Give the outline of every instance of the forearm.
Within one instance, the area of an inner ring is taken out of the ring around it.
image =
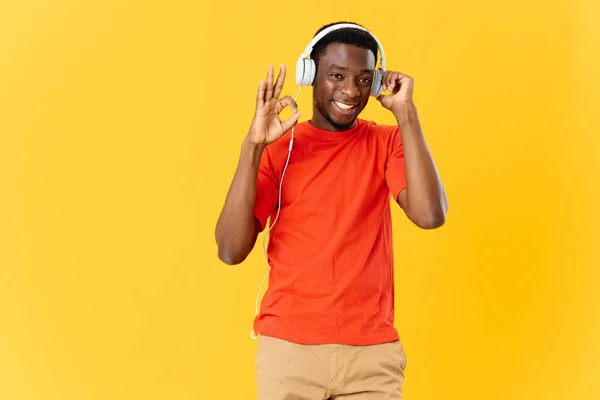
[[[237,168],[216,226],[215,235],[218,246],[218,254],[220,259],[227,264],[237,264],[243,261],[253,248],[256,240],[256,233],[254,213],[254,208],[256,195],[257,175],[261,156],[265,146],[252,144],[244,140]]]
[[[407,184],[406,191],[406,212],[408,217],[419,226],[426,228],[435,228],[440,226],[444,223],[447,209],[447,197],[432,156],[429,150],[421,128],[416,107],[413,102],[407,102],[394,110],[394,114],[397,119],[404,151]]]

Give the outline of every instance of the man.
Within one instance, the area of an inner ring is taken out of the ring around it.
[[[397,126],[382,126],[358,118],[372,91],[379,45],[371,34],[356,27],[345,27],[329,32],[315,44],[310,56],[316,67],[313,87],[313,114],[311,120],[300,123],[297,105],[290,96],[280,98],[287,70],[283,64],[275,82],[273,68],[269,67],[266,80],[260,82],[256,100],[256,112],[247,136],[242,145],[238,166],[216,227],[219,259],[228,264],[237,264],[243,261],[254,247],[258,233],[265,229],[269,216],[272,224],[268,249],[269,285],[254,325],[256,333],[261,334],[256,360],[259,400],[307,399],[337,399],[356,400],[401,399],[406,357],[394,325],[394,286],[390,194],[415,225],[427,230],[444,225],[447,208],[446,194],[423,135],[413,99],[413,78],[399,72],[387,71],[380,82],[385,92],[376,99],[396,117]],[[293,115],[283,122],[278,115],[287,105],[293,109]],[[335,25],[330,24],[320,29],[316,34]],[[295,142],[289,154],[292,135]]]

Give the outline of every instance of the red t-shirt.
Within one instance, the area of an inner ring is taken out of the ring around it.
[[[269,285],[254,323],[255,333],[303,344],[334,344],[366,345],[383,343],[399,339],[394,324],[394,281],[390,195],[395,199],[406,186],[406,177],[403,151],[398,126],[379,126],[372,122],[357,119],[355,126],[341,133],[316,129],[308,121],[295,125],[294,145],[283,181],[280,215],[269,236],[268,255],[270,267]],[[268,217],[273,221],[277,212],[279,184],[287,157],[291,131],[264,149],[258,174],[255,215],[265,230]]]

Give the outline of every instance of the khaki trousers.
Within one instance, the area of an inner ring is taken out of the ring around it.
[[[402,400],[402,389],[406,364],[406,356],[402,345],[399,341],[367,346],[355,346],[331,344],[317,345],[305,345],[293,343],[267,336],[260,336],[255,362],[258,393],[258,400],[324,400],[328,399],[343,400]]]

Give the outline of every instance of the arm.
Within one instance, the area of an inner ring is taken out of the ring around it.
[[[261,156],[265,146],[254,144],[246,140],[243,143],[237,168],[216,226],[215,235],[218,246],[218,257],[225,263],[231,265],[238,264],[244,261],[255,245],[258,234],[261,230],[260,224],[254,216],[254,208],[256,196],[257,176]]]
[[[255,202],[258,196],[268,197],[269,193],[260,193],[260,188],[257,184],[261,157],[267,145],[278,139],[287,131],[296,124],[300,116],[295,101],[289,96],[279,99],[285,79],[285,66],[282,65],[277,81],[273,84],[273,69],[270,65],[266,81],[261,80],[256,99],[256,111],[248,134],[243,143],[237,169],[215,228],[215,237],[218,247],[218,256],[225,263],[231,265],[243,262],[255,245],[258,234],[263,227],[254,215]],[[279,114],[285,106],[293,107],[294,113],[286,121],[280,121]]]
[[[409,219],[418,226],[424,229],[433,229],[442,226],[445,222],[448,202],[445,190],[426,142],[421,128],[416,107],[412,99],[413,85],[412,78],[397,72],[389,72],[384,77],[383,88],[392,91],[391,95],[379,96],[382,105],[392,111],[397,121],[404,151],[406,175],[406,188],[399,193],[397,200]]]
[[[407,186],[398,196],[397,201],[403,209],[410,220],[418,226],[425,229],[433,229],[444,225],[448,205],[446,193],[432,157],[429,151],[418,119],[416,107],[411,103],[406,103],[394,111],[398,124],[404,150]]]

